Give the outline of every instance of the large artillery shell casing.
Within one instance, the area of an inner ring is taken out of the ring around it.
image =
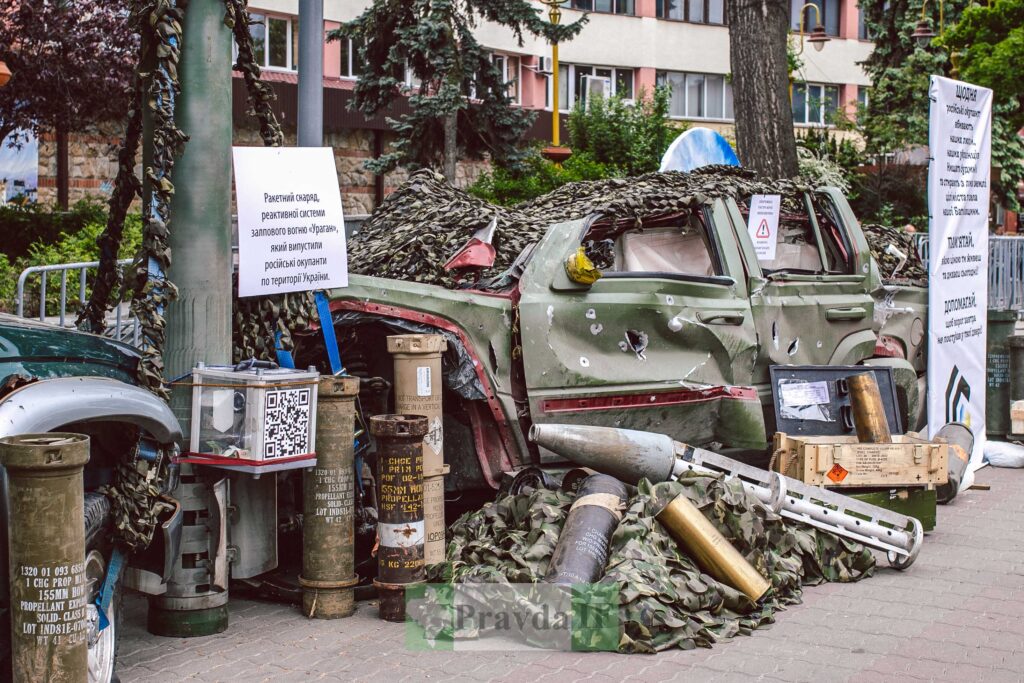
[[[387,350],[393,355],[395,382],[394,389],[396,414],[424,415],[428,420],[428,432],[423,441],[424,477],[432,477],[444,474],[443,443],[442,371],[441,356],[448,346],[442,335],[411,334],[407,335],[395,335],[387,337]]]
[[[425,581],[424,546],[425,537],[422,440],[428,429],[427,417],[418,415],[383,415],[370,418],[370,431],[377,440],[378,510],[378,579],[374,582],[380,596],[380,618],[392,621],[404,621],[404,585]]]
[[[355,475],[354,458],[355,399],[359,390],[359,378],[341,377],[321,377],[318,386],[316,433],[317,457],[316,466],[304,472],[303,568],[299,582],[303,589],[303,615],[312,618],[330,619],[350,616],[355,610],[353,586],[359,581],[355,575],[354,536]]]
[[[9,508],[8,516],[12,667],[15,682],[56,681],[86,681],[88,672],[87,617],[86,606],[89,600],[89,582],[103,577],[87,576],[84,519],[83,467],[89,460],[89,437],[80,434],[52,433],[8,437],[0,440],[0,463],[6,468]]]
[[[848,377],[847,381],[850,391],[850,398],[854,422],[859,442],[864,443],[892,443],[892,438],[880,392],[873,374],[869,372]]]
[[[423,486],[424,496],[425,540],[425,564],[429,565],[444,561],[446,548],[445,541],[446,527],[445,523],[444,496],[444,476],[435,476],[433,477],[425,477]]]
[[[681,544],[702,569],[712,576],[743,593],[756,603],[772,586],[711,523],[695,505],[683,495],[679,495],[659,512],[656,518],[677,542]]]
[[[591,474],[580,484],[576,499],[570,510],[555,547],[544,581],[550,583],[565,585],[594,583],[600,579],[604,572],[608,557],[609,541],[621,518],[621,510],[625,507],[627,496],[626,485],[613,477],[601,474]]]

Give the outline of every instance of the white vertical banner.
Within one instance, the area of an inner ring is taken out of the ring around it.
[[[930,77],[930,105],[928,198],[929,216],[929,281],[928,412],[929,436],[933,436],[947,422],[961,422],[969,426],[976,438],[970,464],[972,471],[981,465],[985,439],[986,347],[988,284],[988,234],[992,90],[937,76]]]

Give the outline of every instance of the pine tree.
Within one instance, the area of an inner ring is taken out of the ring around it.
[[[408,94],[409,113],[388,119],[398,138],[391,151],[366,164],[377,174],[401,165],[410,168],[428,167],[443,168],[451,181],[457,157],[481,158],[485,153],[496,162],[506,163],[518,156],[520,139],[532,123],[533,113],[514,106],[500,70],[494,63],[488,50],[477,41],[473,31],[481,20],[508,28],[522,44],[524,33],[563,43],[579,33],[587,17],[570,24],[554,25],[541,18],[541,8],[526,0],[375,0],[360,16],[330,34],[331,39],[351,39],[365,66],[354,90],[354,107],[369,117],[385,111],[403,94]],[[415,85],[406,86],[405,76],[407,68]]]

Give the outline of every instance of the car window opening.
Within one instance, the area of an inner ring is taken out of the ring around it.
[[[582,243],[595,266],[605,273],[646,275],[663,274],[682,276],[709,277],[723,274],[714,253],[705,217],[700,209],[695,209],[679,213],[646,219],[642,227],[617,221],[596,221],[585,236]]]
[[[852,272],[851,250],[833,213],[823,208],[817,200],[810,200],[814,210],[814,222],[808,212],[806,195],[794,196],[783,196],[779,219],[779,227],[776,237],[776,251],[773,260],[757,259],[764,274],[807,274],[811,275],[848,274]],[[744,220],[749,220],[749,198],[739,204]],[[818,230],[824,243],[819,250]],[[823,254],[827,265],[823,266]]]

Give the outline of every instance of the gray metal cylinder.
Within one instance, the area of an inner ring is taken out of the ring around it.
[[[38,681],[77,683],[88,679],[88,656],[86,604],[90,596],[85,565],[85,541],[83,468],[89,459],[89,437],[79,434],[51,433],[0,438],[0,462],[7,471],[10,514],[8,518],[12,664],[14,682],[34,683]]]
[[[225,631],[228,625],[227,526],[225,517],[227,510],[227,478],[208,480],[202,477],[195,466],[183,464],[178,485],[171,494],[182,504],[183,520],[180,554],[175,563],[164,594],[150,598],[146,627],[151,634],[170,637],[192,637],[210,635]]]

